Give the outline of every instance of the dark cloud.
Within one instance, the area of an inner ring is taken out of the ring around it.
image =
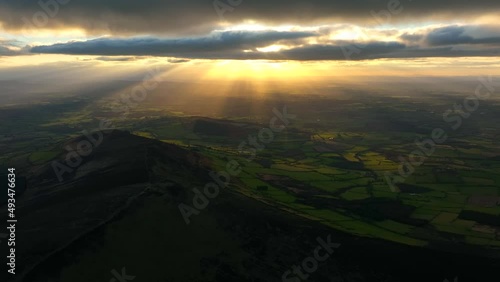
[[[482,49],[458,49],[451,47],[443,47],[421,48],[411,48],[404,48],[406,49],[386,54],[383,58],[425,58],[440,57],[444,58],[465,57],[496,57],[500,56],[500,48],[492,48],[484,50]]]
[[[373,42],[367,43],[345,42],[337,42],[336,44],[328,45],[313,45],[304,47],[300,47],[280,52],[286,58],[290,58],[296,60],[344,60],[348,59],[357,60],[383,58],[393,52],[406,48],[406,46],[398,42]]]
[[[268,31],[257,32],[241,31],[214,32],[211,36],[190,38],[170,39],[146,38],[116,39],[104,38],[81,42],[73,42],[48,46],[38,46],[31,49],[32,53],[47,53],[68,54],[91,55],[135,55],[139,56],[143,55],[160,56],[180,56],[185,53],[196,53],[219,52],[238,50],[253,49],[288,40],[311,37],[317,34],[309,32],[290,32]]]
[[[182,34],[205,33],[212,30],[224,19],[231,23],[238,23],[248,19],[268,23],[305,24],[309,25],[321,22],[345,22],[378,25],[385,23],[410,22],[420,22],[430,20],[471,19],[481,15],[500,12],[500,1],[486,0],[477,0],[403,1],[399,4],[398,0],[274,0],[241,0],[241,4],[224,13],[223,18],[216,11],[213,0],[93,0],[0,0],[0,23],[5,29],[12,30],[27,28],[37,29],[42,28],[82,28],[93,34],[108,32],[115,34]],[[396,10],[401,12],[396,14],[388,12]],[[221,0],[217,3],[230,3],[225,0]],[[38,3],[49,3],[42,6]]]
[[[104,38],[97,41],[63,44],[59,44],[52,46],[33,47],[33,52],[90,55],[112,55],[136,52],[142,55],[157,56],[179,57],[181,59],[173,59],[172,63],[186,62],[190,59],[229,59],[244,60],[257,59],[280,60],[361,60],[388,58],[408,58],[441,57],[480,56],[500,56],[499,48],[471,50],[461,49],[455,49],[451,47],[425,48],[408,46],[399,42],[372,42],[368,43],[336,41],[331,44],[318,44],[301,46],[277,52],[245,52],[241,49],[235,48],[230,49],[226,48],[220,49],[216,48],[185,48],[185,46],[168,46],[168,51],[159,49],[158,45],[149,46],[140,44],[130,44],[125,39],[118,42],[113,40],[108,44]]]
[[[104,61],[115,61],[122,62],[133,61],[137,60],[137,57],[132,57],[124,56],[126,57],[114,56],[101,56],[96,58],[95,59],[95,60]]]
[[[3,56],[13,56],[25,54],[29,52],[30,47],[26,47],[22,48],[19,41],[13,40],[4,40],[0,39],[0,57]]]
[[[468,27],[464,26],[449,26],[447,27],[439,28],[432,31],[427,35],[426,39],[427,43],[431,46],[453,45],[464,44],[500,44],[500,36],[496,37],[489,37],[475,38],[472,36],[466,34]]]
[[[13,51],[10,49],[4,46],[0,45],[0,57],[3,56],[12,56],[17,55],[17,52]]]
[[[405,33],[400,36],[400,39],[411,44],[415,44],[420,42],[424,37],[424,35],[422,34],[417,34]]]
[[[321,32],[316,33],[311,32],[247,31],[237,31],[215,32],[208,36],[202,37],[188,37],[172,39],[148,38],[132,38],[126,39],[104,38],[81,42],[73,42],[44,46],[38,46],[31,49],[32,53],[66,54],[103,56],[103,60],[130,60],[130,56],[147,56],[170,57],[175,58],[175,63],[190,59],[258,59],[281,60],[362,60],[386,58],[458,57],[463,56],[499,56],[499,40],[495,37],[474,38],[466,34],[468,30],[477,29],[477,26],[448,26],[417,34],[410,34],[406,33],[400,36],[401,42],[379,42],[334,41],[323,38],[328,37],[327,33]],[[278,52],[259,52],[259,47],[265,47],[274,44],[282,44],[289,47]],[[316,44],[308,44],[305,39],[318,39]],[[118,59],[112,59],[114,55]]]
[[[168,62],[174,64],[183,63],[190,62],[190,60],[186,59],[169,59]]]

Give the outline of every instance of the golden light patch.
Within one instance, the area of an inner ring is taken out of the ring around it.
[[[287,46],[281,45],[272,45],[268,46],[260,48],[255,48],[260,52],[277,52],[279,51],[287,48]]]

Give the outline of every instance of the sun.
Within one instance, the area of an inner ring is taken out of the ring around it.
[[[303,78],[312,75],[311,69],[306,68],[301,62],[289,61],[248,60],[222,60],[213,63],[211,67],[205,75],[205,79],[216,80],[222,79],[224,80],[249,79],[256,81],[275,80],[281,80],[285,81],[295,78]],[[264,52],[271,52],[280,46],[278,47],[265,48]]]
[[[349,27],[349,28],[341,30],[332,34],[331,33],[330,39],[333,40],[351,40],[366,39],[367,35],[364,31],[356,27]]]

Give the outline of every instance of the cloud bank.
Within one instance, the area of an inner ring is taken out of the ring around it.
[[[152,37],[144,38],[104,38],[80,42],[72,42],[43,46],[36,46],[31,49],[31,53],[112,56],[160,56],[190,59],[257,59],[280,60],[359,60],[391,58],[452,57],[500,56],[500,32],[489,26],[465,26],[451,25],[443,27],[418,31],[414,33],[405,32],[391,40],[375,40],[364,34],[353,40],[343,40],[332,38],[336,31],[320,28],[315,31],[233,31],[213,32],[209,36],[169,38],[156,38]],[[479,37],[472,35],[474,30],[489,30]],[[265,52],[260,49],[269,46],[278,46],[275,51]],[[393,34],[389,30],[386,34]]]

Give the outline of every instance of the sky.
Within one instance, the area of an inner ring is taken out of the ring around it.
[[[395,75],[403,76],[420,75],[498,75],[500,62],[500,0],[443,0],[439,1],[409,0],[233,0],[41,0],[0,0],[0,75],[11,78],[17,74],[36,73],[43,66],[61,70],[73,67],[111,69],[158,64],[180,69],[183,75],[223,76],[229,74],[282,76],[295,77],[321,75]]]

